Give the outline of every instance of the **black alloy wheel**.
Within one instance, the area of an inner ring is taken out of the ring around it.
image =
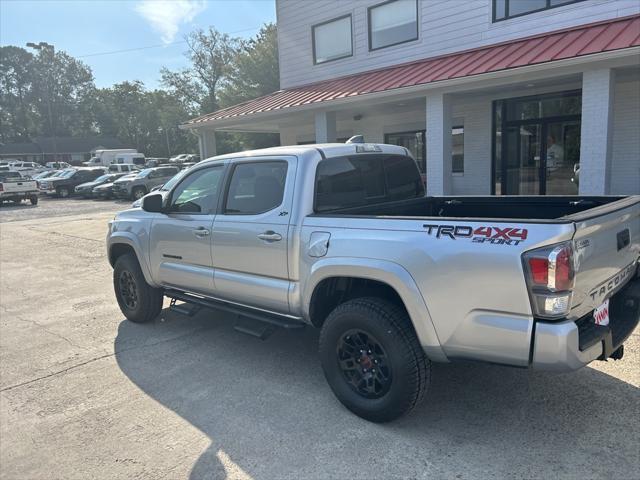
[[[345,379],[354,391],[365,398],[374,399],[384,396],[390,389],[392,382],[392,371],[384,349],[380,342],[372,335],[362,330],[354,329],[346,332],[339,341],[336,352],[339,364]]]

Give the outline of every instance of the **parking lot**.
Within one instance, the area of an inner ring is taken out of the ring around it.
[[[228,314],[202,311],[193,318],[181,317],[165,309],[155,323],[135,324],[125,321],[113,296],[111,274],[104,247],[107,221],[131,202],[42,199],[37,207],[6,205],[0,208],[0,476],[7,479],[154,478],[361,479],[424,478],[639,478],[640,466],[640,330],[636,330],[626,345],[623,361],[599,362],[572,374],[550,374],[481,364],[435,365],[428,400],[411,415],[388,425],[372,425],[348,412],[336,400],[325,382],[316,354],[317,332],[310,328],[303,331],[279,331],[264,342],[234,330]]]

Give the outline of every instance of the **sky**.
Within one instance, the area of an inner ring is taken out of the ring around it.
[[[88,64],[92,69],[97,87],[107,87],[126,80],[141,80],[149,88],[159,87],[160,69],[164,66],[173,70],[186,67],[184,35],[197,28],[214,27],[233,36],[248,38],[254,35],[264,23],[275,22],[275,0],[0,0],[0,45],[14,45],[24,47],[27,42],[47,42]],[[121,50],[131,50],[126,52],[108,53]]]

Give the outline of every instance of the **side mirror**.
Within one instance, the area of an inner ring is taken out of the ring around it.
[[[154,213],[161,213],[163,209],[163,198],[162,194],[151,194],[143,198],[142,205],[142,209],[147,212]]]

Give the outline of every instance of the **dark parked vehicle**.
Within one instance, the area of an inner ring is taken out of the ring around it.
[[[127,173],[118,178],[106,183],[97,186],[93,188],[93,193],[94,197],[102,199],[110,199],[114,197],[113,187],[116,180],[121,180],[132,179],[137,176],[138,172],[132,173]]]
[[[140,172],[133,178],[123,178],[116,181],[113,186],[113,195],[120,198],[126,198],[134,200],[140,199],[150,191],[155,186],[163,184],[176,174],[180,170],[175,166],[161,167],[145,169]]]
[[[75,187],[75,193],[80,195],[85,198],[91,198],[95,196],[94,189],[99,186],[106,184],[110,184],[119,178],[120,178],[128,174],[126,173],[109,173],[101,176],[92,181],[81,184]]]
[[[63,198],[67,197],[74,193],[75,187],[81,184],[92,181],[105,174],[105,169],[101,167],[97,168],[88,168],[68,169],[57,175],[39,182],[39,188],[40,192],[49,195],[54,195]]]

